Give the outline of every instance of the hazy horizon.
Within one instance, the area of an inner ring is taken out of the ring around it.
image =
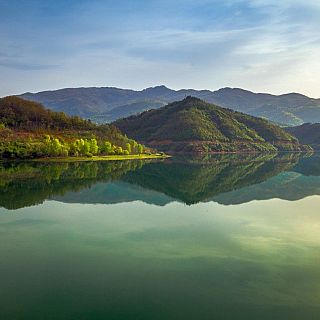
[[[295,92],[319,99],[320,65],[318,59],[320,52],[320,2],[309,0],[228,0],[224,1],[212,0],[150,0],[124,1],[78,0],[59,0],[52,2],[40,0],[21,1],[17,0],[0,0],[0,72],[4,80],[0,88],[0,96],[57,89],[69,87],[102,87],[106,86],[139,90],[161,84],[173,89],[185,88],[215,90],[226,87],[242,88],[249,91],[275,94],[276,95]]]

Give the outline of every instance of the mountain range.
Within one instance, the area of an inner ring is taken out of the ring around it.
[[[224,88],[216,91],[187,89],[175,90],[170,89],[165,86],[156,86],[139,91],[109,87],[69,88],[51,91],[46,91],[35,93],[26,93],[19,95],[25,99],[36,101],[55,111],[62,111],[70,115],[77,115],[85,118],[89,118],[99,123],[106,122],[111,122],[118,119],[142,112],[146,110],[159,108],[169,103],[183,99],[187,96],[191,96],[199,98],[207,102],[259,117],[263,117],[267,119],[282,125],[299,125],[308,122],[314,123],[320,121],[320,99],[314,99],[298,93],[292,93],[280,95],[274,95],[263,93],[257,93],[237,88]]]

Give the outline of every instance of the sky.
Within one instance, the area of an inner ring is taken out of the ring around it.
[[[174,89],[189,88],[214,90],[224,87],[238,87],[254,91],[278,94],[297,92],[320,99],[320,0],[314,0],[112,0],[0,0],[0,96],[70,87],[107,86],[136,89],[159,85],[165,85]]]

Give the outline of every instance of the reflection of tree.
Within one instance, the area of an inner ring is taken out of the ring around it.
[[[191,204],[206,200],[218,194],[237,189],[250,185],[260,183],[273,176],[290,169],[296,164],[299,158],[298,154],[289,154],[274,155],[221,155],[215,156],[205,159],[192,159],[189,161],[182,160],[177,162],[153,164],[151,163],[145,166],[139,171],[127,173],[122,179],[128,182],[137,184],[143,187],[159,191],[174,198],[179,199],[187,204]]]
[[[99,181],[105,182],[117,180],[128,171],[135,170],[141,168],[144,162],[140,161],[118,161],[116,162],[88,162],[66,163],[4,163],[0,165],[0,205],[7,208],[12,209],[20,208],[26,206],[38,204],[55,195],[62,195],[69,191],[80,191],[81,189],[90,187]]]

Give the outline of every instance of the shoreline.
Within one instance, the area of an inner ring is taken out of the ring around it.
[[[180,152],[169,154],[171,155],[156,153],[157,154],[124,155],[114,155],[96,156],[88,157],[84,156],[78,157],[50,157],[26,159],[0,159],[0,163],[7,162],[79,162],[102,161],[114,161],[137,160],[141,160],[166,159],[171,158],[177,156],[196,156],[225,155],[236,154],[240,155],[251,154],[268,154],[291,153],[309,154],[320,153],[316,150],[286,151],[277,151],[220,151],[204,153],[200,152]]]
[[[315,150],[299,150],[301,151],[296,150],[290,151],[286,150],[258,151],[221,151],[201,152],[175,152],[177,153],[172,152],[170,157],[174,156],[183,155],[211,155],[230,154],[269,154],[288,153],[311,153],[311,154],[315,153],[319,153],[320,150],[319,148],[319,151]]]
[[[112,155],[100,156],[84,157],[86,156],[80,157],[53,157],[29,159],[22,160],[22,161],[41,162],[80,162],[101,161],[115,161],[136,160],[158,159],[164,159],[172,157],[168,155],[154,154],[149,155],[147,154],[142,154],[140,155]]]

